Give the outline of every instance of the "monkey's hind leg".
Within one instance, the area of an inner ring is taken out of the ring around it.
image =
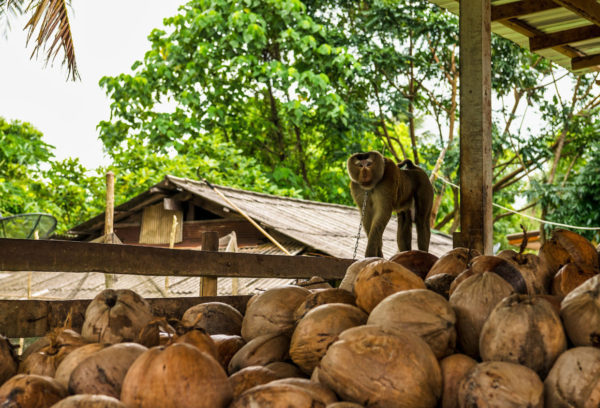
[[[412,230],[412,224],[411,213],[410,209],[406,209],[408,210],[401,211],[397,213],[398,226],[397,233],[397,241],[399,252],[411,250]]]
[[[417,232],[417,237],[418,249],[424,251],[428,252],[431,234],[431,219],[433,190],[431,195],[423,194],[420,196],[415,197],[415,221]]]

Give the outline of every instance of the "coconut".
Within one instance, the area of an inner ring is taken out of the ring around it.
[[[332,288],[331,284],[326,281],[326,280],[319,276],[314,276],[309,279],[310,280],[300,282],[298,286],[304,287],[310,290],[310,291],[323,289],[327,289]]]
[[[364,408],[364,406],[356,403],[344,401],[340,402],[337,402],[330,404],[327,405],[326,408]]]
[[[576,347],[566,351],[559,356],[544,382],[546,408],[559,408],[576,407],[591,408],[600,406],[600,350],[592,347]]]
[[[193,306],[187,309],[183,315],[182,321],[185,325],[197,328],[201,328],[211,335],[215,334],[240,335],[241,331],[243,316],[239,311],[232,306],[221,302],[208,302]]]
[[[10,342],[8,338],[0,335],[0,385],[17,373],[18,365],[18,359],[13,346]]]
[[[293,377],[298,378],[305,378],[306,376],[301,370],[298,366],[290,362],[284,361],[275,361],[264,366],[269,369],[275,373],[280,378],[289,378]]]
[[[475,257],[481,255],[479,251],[462,247],[458,247],[449,251],[443,255],[434,263],[426,276],[427,279],[439,274],[447,274],[456,277],[467,268],[470,261]]]
[[[76,394],[99,394],[106,395],[118,398],[121,392],[121,385],[126,374],[129,368],[136,359],[149,349],[139,344],[130,342],[115,344],[98,351],[85,359],[72,371],[69,381],[69,392]]]
[[[490,272],[484,272],[470,277],[461,283],[451,295],[449,301],[455,312],[457,320],[456,325],[458,344],[460,349],[466,354],[474,358],[479,357],[479,339],[482,327],[493,309],[502,299],[510,295],[513,291],[513,287],[501,277],[494,273]]]
[[[90,343],[76,349],[64,358],[62,362],[57,366],[54,378],[66,388],[68,388],[69,381],[72,371],[84,360],[91,355],[107,346],[106,344],[94,343]]]
[[[394,293],[405,290],[414,289],[425,288],[423,280],[406,268],[397,263],[383,260],[379,260],[366,265],[359,273],[356,279],[354,288],[357,305],[369,314],[377,304],[386,297]]]
[[[524,294],[526,293],[533,294],[533,287],[529,286],[518,268],[506,260],[497,256],[478,256],[471,261],[469,268],[459,274],[450,286],[449,294],[451,295],[458,285],[471,276],[485,272],[492,272],[501,277],[511,285],[515,292]]]
[[[338,340],[331,344],[319,365],[319,382],[336,392],[339,397],[345,400],[375,407],[417,408],[426,407],[435,407],[441,394],[442,386],[441,370],[435,356],[428,345],[418,336],[408,332],[387,332],[376,326],[359,326],[347,330],[341,333]]]
[[[297,385],[287,384],[277,384],[269,383],[251,388],[240,395],[233,401],[229,408],[251,408],[258,407],[281,408],[325,408],[326,404],[318,399],[307,389]]]
[[[227,407],[232,398],[232,390],[226,374],[221,365],[212,357],[193,346],[183,343],[178,343],[172,345],[155,347],[146,351],[131,365],[122,384],[121,401],[130,408],[150,408],[154,407],[169,408],[223,408]]]
[[[572,231],[560,229],[553,230],[551,238],[544,243],[540,249],[539,254],[540,257],[549,269],[549,271],[553,276],[560,268],[569,263],[574,263],[583,271],[589,272],[593,274],[600,272],[599,259],[598,254],[591,243],[584,237]]]
[[[441,408],[459,408],[458,393],[458,389],[460,382],[465,376],[469,370],[477,364],[477,361],[463,354],[453,354],[441,360],[440,363],[443,381],[443,390],[441,404]]]
[[[299,321],[291,339],[289,352],[292,360],[301,368],[303,372],[310,375],[325,352],[327,348],[337,337],[341,332],[349,328],[365,324],[368,317],[362,310],[355,306],[339,303],[332,303],[319,306],[308,312],[305,317]]]
[[[280,378],[274,371],[262,366],[250,366],[242,369],[231,375],[229,379],[233,392],[233,398],[237,398],[243,392],[253,387],[271,382]]]
[[[32,343],[27,347],[24,350],[20,357],[21,361],[23,361],[30,355],[41,350],[43,348],[49,345],[50,345],[50,339],[45,336],[39,338]]]
[[[19,366],[19,373],[44,375],[54,377],[56,370],[58,366],[68,354],[87,343],[78,333],[70,329],[62,328],[51,330],[45,337],[49,340],[49,344],[35,352],[30,353],[26,359],[22,360]]]
[[[244,345],[232,358],[228,366],[228,373],[232,374],[245,367],[256,365],[263,366],[275,361],[285,361],[289,356],[289,351],[290,339],[288,335],[284,334],[267,334],[253,339]]]
[[[518,408],[522,407],[539,408],[544,408],[544,386],[542,382],[534,371],[524,366],[512,363],[499,361],[478,363],[469,371],[460,383],[458,393],[459,407],[464,408],[476,407],[480,408],[505,407],[511,407]]]
[[[212,335],[211,338],[213,341],[217,350],[218,360],[224,368],[227,368],[231,359],[246,343],[241,336],[219,335]]]
[[[128,408],[121,402],[115,398],[104,395],[81,394],[70,396],[51,406],[51,408]]]
[[[306,297],[305,301],[301,303],[294,313],[294,320],[299,320],[307,314],[312,309],[320,305],[332,303],[343,303],[355,306],[356,302],[355,296],[351,292],[338,288],[332,288],[330,289],[326,289],[311,293]]]
[[[503,361],[521,364],[534,370],[541,378],[545,377],[559,355],[566,349],[567,343],[566,338],[559,315],[548,301],[540,297],[514,294],[500,301],[490,314],[482,329],[479,342],[481,358],[485,361]]]
[[[390,258],[390,262],[395,262],[405,267],[410,270],[422,279],[425,279],[432,267],[437,261],[438,257],[425,251],[417,250],[410,250],[406,251],[400,252]]]
[[[17,374],[5,382],[0,388],[0,407],[13,408],[48,408],[68,395],[67,390],[59,383],[51,377],[32,374]]]
[[[270,382],[270,384],[276,385],[283,384],[288,384],[298,386],[302,388],[308,392],[316,400],[328,404],[333,403],[338,401],[336,394],[332,391],[323,385],[319,383],[313,382],[308,379],[302,378],[285,378]]]
[[[438,359],[445,357],[453,352],[456,344],[456,316],[448,301],[440,295],[425,289],[413,289],[392,294],[380,302],[370,313],[367,324],[379,326],[383,328],[410,332],[416,334],[426,341]]]
[[[562,301],[560,313],[567,334],[572,343],[576,346],[589,346],[600,347],[600,275],[596,275],[569,293]]]
[[[182,335],[175,338],[174,343],[185,343],[190,344],[198,348],[199,350],[207,353],[213,357],[218,361],[220,360],[220,356],[216,345],[213,339],[204,330],[200,329],[193,329]]]
[[[347,268],[344,277],[340,283],[339,288],[350,292],[354,292],[354,284],[357,276],[360,271],[367,265],[372,262],[384,259],[377,257],[369,257],[354,262]]]
[[[449,298],[449,292],[451,285],[455,278],[455,276],[448,274],[444,273],[440,273],[432,276],[428,278],[424,281],[426,288],[432,291],[437,293],[447,299]]]
[[[152,320],[139,331],[137,338],[135,342],[149,348],[152,347],[166,344],[172,340],[176,332],[175,328],[169,324],[166,318],[159,317]]]
[[[575,263],[568,263],[560,268],[554,277],[552,284],[552,294],[560,297],[564,297],[587,280],[595,276],[595,274],[589,271],[583,270]]]
[[[136,340],[141,329],[149,323],[153,317],[149,305],[141,296],[129,289],[121,289],[117,290],[105,289],[97,295],[87,307],[81,335],[90,341],[108,343],[130,342]]]
[[[526,282],[529,294],[542,294],[549,293],[553,274],[550,271],[548,267],[544,264],[539,256],[534,254],[526,254],[522,252],[524,248],[519,252],[509,249],[498,252],[497,256],[506,260],[518,268]]]
[[[243,320],[241,333],[243,338],[248,341],[263,335],[278,333],[286,333],[291,336],[295,324],[294,313],[298,307],[306,298],[311,293],[306,289],[291,285],[267,290],[257,296],[255,300],[249,302]]]

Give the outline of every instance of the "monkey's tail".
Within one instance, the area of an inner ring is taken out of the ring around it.
[[[414,165],[412,161],[410,159],[406,159],[396,165],[400,168],[401,168],[406,165],[407,168],[410,169],[414,169],[418,168],[418,167]]]

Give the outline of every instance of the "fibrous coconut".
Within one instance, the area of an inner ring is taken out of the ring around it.
[[[48,408],[68,395],[67,390],[59,383],[50,377],[32,374],[17,374],[5,382],[0,388],[0,407],[13,408]]]
[[[104,395],[82,394],[77,395],[73,395],[66,398],[51,406],[51,408],[128,408],[121,402],[115,398]]]
[[[243,368],[250,366],[259,365],[263,366],[275,361],[284,361],[288,359],[289,353],[290,337],[286,334],[269,334],[257,337],[245,344],[232,358],[228,366],[228,373],[232,374]]]
[[[410,250],[406,251],[400,252],[390,258],[390,262],[395,262],[407,268],[417,275],[422,279],[425,279],[432,267],[437,261],[438,257],[428,252],[419,250]]]
[[[562,301],[560,313],[567,334],[572,343],[576,346],[589,346],[600,347],[600,275],[596,275],[568,294]]]
[[[18,359],[13,347],[8,338],[0,335],[0,384],[1,386],[4,382],[17,373],[18,365]]]
[[[280,378],[274,371],[262,366],[248,366],[236,372],[229,377],[229,381],[233,391],[233,398],[235,398],[245,391],[255,386],[265,384]]]
[[[460,382],[465,376],[477,363],[477,361],[464,354],[453,354],[441,360],[440,363],[443,381],[443,390],[441,404],[441,408],[459,408],[458,394],[458,390]]]
[[[356,305],[356,298],[351,292],[338,288],[332,288],[330,289],[325,289],[311,293],[306,298],[298,307],[294,313],[294,320],[299,320],[307,314],[312,309],[323,304],[336,303],[343,303],[351,305]]]
[[[357,276],[360,271],[367,265],[372,262],[384,259],[377,257],[369,257],[354,262],[348,267],[342,280],[339,286],[339,288],[350,292],[354,292],[354,284]]]
[[[237,309],[230,305],[220,302],[208,302],[193,306],[187,309],[183,315],[182,322],[188,326],[196,328],[202,328],[210,335],[216,334],[235,335],[241,335],[241,330],[243,315]]]

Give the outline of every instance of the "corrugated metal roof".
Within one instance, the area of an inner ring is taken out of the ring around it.
[[[491,25],[492,32],[512,41],[524,48],[529,49],[529,38],[534,36],[559,32],[575,28],[593,25],[590,21],[564,7],[558,7],[553,9],[542,11],[505,20],[493,21]],[[538,54],[569,70],[573,70],[571,64],[571,59],[577,57],[592,56],[600,53],[600,40],[596,38],[591,38],[587,40],[546,49],[534,51]],[[459,14],[459,2],[455,0],[429,0],[433,3],[457,15]],[[512,3],[517,3],[517,1],[508,1],[497,0],[492,2],[492,7]],[[598,69],[598,66],[576,71],[583,72]]]

